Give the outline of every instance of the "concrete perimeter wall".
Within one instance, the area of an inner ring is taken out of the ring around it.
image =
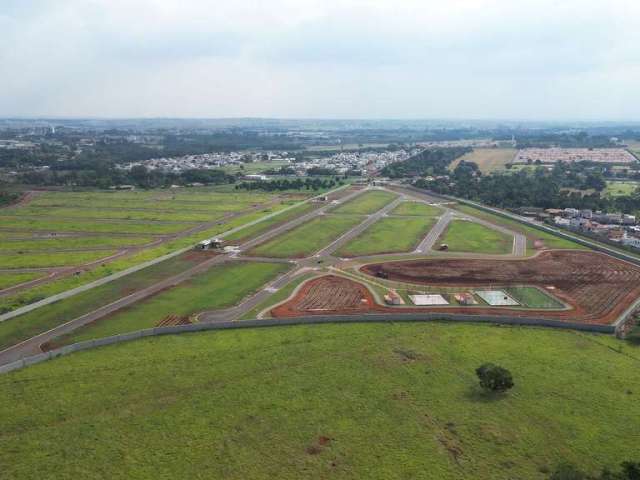
[[[469,322],[524,326],[537,326],[611,334],[615,332],[615,327],[611,325],[593,325],[530,317],[516,317],[435,313],[431,314],[387,314],[318,316],[224,322],[218,323],[204,323],[148,329],[104,338],[76,343],[0,366],[0,374],[9,372],[75,352],[113,344],[125,342],[145,337],[213,330],[222,330],[299,325],[353,323],[430,322],[434,321],[455,322]]]

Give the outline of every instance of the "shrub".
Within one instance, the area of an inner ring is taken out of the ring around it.
[[[505,392],[514,386],[514,384],[511,373],[506,369],[491,363],[485,363],[476,369],[476,373],[480,381],[480,386],[485,389],[496,392]]]

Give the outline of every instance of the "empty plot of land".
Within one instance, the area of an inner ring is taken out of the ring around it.
[[[36,279],[44,275],[43,274],[34,272],[35,273],[0,273],[0,290]]]
[[[256,256],[287,258],[300,258],[311,255],[325,247],[362,221],[364,217],[348,215],[323,215],[301,225],[253,249],[248,254]]]
[[[483,173],[489,173],[498,170],[504,169],[506,164],[513,162],[517,152],[515,149],[507,148],[476,148],[471,152],[466,154],[452,162],[450,169],[453,170],[461,161],[472,162],[476,163]]]
[[[429,205],[422,202],[410,201],[406,201],[397,206],[391,213],[391,215],[406,216],[437,216],[442,214],[443,210],[435,206]]]
[[[480,224],[474,222],[463,220],[452,220],[438,242],[448,244],[448,250],[452,252],[468,252],[490,254],[504,254],[511,253],[513,249],[513,237]]]
[[[414,305],[420,306],[435,305],[448,305],[449,303],[442,295],[438,294],[414,294],[409,296]]]
[[[0,254],[0,265],[3,268],[25,268],[48,267],[60,267],[65,266],[80,265],[104,258],[114,255],[118,251],[112,250],[98,250],[100,251],[82,252],[57,252],[39,253],[17,254]]]
[[[116,300],[153,285],[164,279],[184,272],[211,258],[211,253],[193,251],[162,262],[108,283],[73,296],[0,323],[0,350],[20,342],[80,316],[93,311]]]
[[[395,217],[386,217],[379,220],[368,228],[364,232],[341,248],[336,254],[347,257],[412,251],[433,226],[436,220],[434,217],[399,218]]]
[[[119,236],[75,236],[73,237],[45,237],[37,239],[21,240],[0,240],[0,253],[7,252],[32,251],[73,250],[98,247],[103,248],[144,245],[153,241],[153,237]]]
[[[637,160],[629,151],[619,148],[596,148],[592,149],[584,148],[528,148],[519,150],[514,160],[514,164],[526,164],[535,163],[552,164],[560,161],[565,162],[575,162],[586,161],[600,163],[627,164],[636,162]]]
[[[341,205],[331,211],[331,213],[348,214],[362,215],[371,214],[381,209],[397,197],[397,195],[385,191],[376,190],[372,191],[368,191]]]
[[[234,305],[272,279],[289,269],[290,265],[282,263],[272,263],[231,262],[224,264],[216,265],[171,289],[166,290],[111,315],[79,329],[55,343],[70,343],[124,333],[156,326],[169,316],[183,319],[201,311],[226,308]]]
[[[30,217],[22,218],[18,216],[1,216],[0,221],[0,228],[7,230],[38,231],[43,232],[81,232],[114,233],[159,234],[167,234],[174,233],[194,227],[195,223],[174,223],[170,224],[154,223],[138,223],[126,220],[110,220],[100,221],[88,219],[73,220]]]
[[[640,185],[640,182],[632,181],[609,181],[604,192],[605,195],[613,197],[624,196],[628,196],[633,194],[637,190]]]
[[[103,219],[157,221],[180,222],[204,222],[213,220],[221,216],[220,211],[204,212],[191,211],[187,206],[181,211],[170,212],[158,210],[145,209],[137,210],[128,210],[125,208],[111,209],[101,208],[89,208],[55,207],[46,208],[33,206],[26,207],[7,209],[2,210],[3,215],[18,215],[22,217],[52,217],[77,219]]]

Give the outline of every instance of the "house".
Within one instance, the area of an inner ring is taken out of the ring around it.
[[[640,249],[640,238],[632,236],[629,236],[625,234],[621,239],[621,243],[626,246],[631,246],[631,247]]]
[[[593,216],[593,211],[589,209],[584,209],[580,211],[580,215],[582,218],[591,219]]]
[[[636,219],[635,215],[631,215],[625,214],[622,217],[622,224],[625,225],[635,225],[636,223]]]
[[[557,217],[554,217],[554,223],[559,226],[568,227],[570,224],[570,220],[559,216],[555,216]]]
[[[572,208],[565,208],[564,211],[564,216],[568,218],[578,217],[580,213],[579,210]]]

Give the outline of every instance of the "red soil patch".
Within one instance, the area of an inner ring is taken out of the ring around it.
[[[174,314],[170,314],[157,323],[156,327],[174,326],[192,324],[191,320],[186,316],[179,316]]]
[[[535,258],[518,260],[444,259],[393,262],[367,265],[361,268],[362,272],[374,276],[387,275],[389,279],[401,282],[438,286],[459,287],[466,290],[471,287],[522,285],[538,286],[549,291],[547,287],[553,287],[552,293],[570,305],[570,310],[556,311],[525,309],[517,307],[459,306],[405,307],[401,309],[376,304],[371,294],[364,285],[345,278],[329,275],[312,280],[303,285],[294,298],[272,310],[271,314],[275,317],[361,313],[396,313],[437,312],[515,316],[544,318],[591,324],[612,324],[640,294],[640,267],[599,253],[572,251],[544,251]]]
[[[282,317],[315,314],[327,314],[367,312],[375,307],[375,302],[369,290],[362,284],[334,275],[326,275],[305,283],[294,298],[287,302],[272,309],[271,315],[275,317]]]

